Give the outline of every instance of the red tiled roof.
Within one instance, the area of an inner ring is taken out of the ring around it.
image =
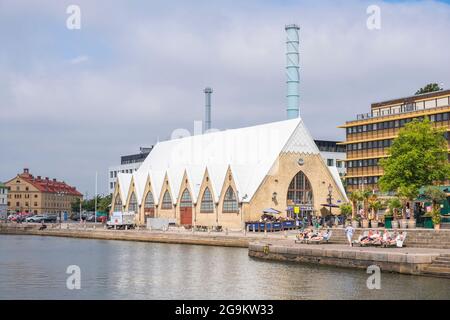
[[[76,188],[68,185],[64,182],[53,180],[47,178],[43,179],[39,177],[35,177],[28,173],[23,173],[18,176],[36,187],[39,191],[43,192],[54,193],[60,192],[71,195],[78,196],[83,196],[80,192],[76,190]]]

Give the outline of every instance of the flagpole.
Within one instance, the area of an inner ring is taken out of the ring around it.
[[[94,220],[96,224],[97,221],[97,181],[98,173],[96,170],[95,179],[95,211]]]

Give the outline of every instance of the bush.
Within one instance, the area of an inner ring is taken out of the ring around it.
[[[432,221],[434,225],[439,225],[441,221],[441,219],[440,210],[436,210],[436,209],[432,211]]]

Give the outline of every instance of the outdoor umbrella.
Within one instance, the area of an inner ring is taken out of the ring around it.
[[[263,213],[270,214],[279,214],[282,212],[272,208],[267,208],[263,210]]]

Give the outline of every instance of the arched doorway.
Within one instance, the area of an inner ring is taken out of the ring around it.
[[[295,207],[299,207],[299,213],[298,217],[301,218],[305,217],[309,217],[313,214],[314,208],[313,193],[311,185],[309,180],[305,174],[300,170],[291,181],[288,189],[287,198],[287,206],[292,208]]]
[[[145,198],[144,205],[144,219],[146,223],[147,219],[148,218],[154,218],[155,214],[155,210],[154,199],[151,191],[149,191],[146,196]]]
[[[188,190],[189,189],[185,189],[181,197],[180,204],[180,224],[183,225],[192,225],[192,201],[191,196]]]

